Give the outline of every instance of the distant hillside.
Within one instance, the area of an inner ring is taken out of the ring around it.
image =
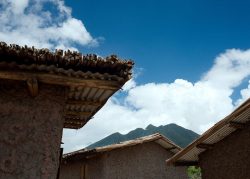
[[[196,133],[190,130],[184,128],[175,124],[168,124],[168,125],[156,127],[152,125],[148,125],[146,129],[138,128],[132,131],[127,134],[123,135],[119,133],[114,133],[97,142],[90,145],[86,148],[93,148],[112,144],[117,143],[128,140],[130,140],[148,135],[156,133],[159,133],[165,136],[175,143],[181,147],[185,147],[186,146],[195,139],[199,137],[200,136]]]

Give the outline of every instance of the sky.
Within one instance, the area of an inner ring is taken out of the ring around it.
[[[21,0],[17,1],[7,0],[0,0],[0,41],[32,46],[39,48],[79,50],[83,53],[95,53],[101,56],[115,54],[124,59],[132,59],[135,63],[132,79],[123,86],[123,90],[118,91],[94,117],[82,129],[76,130],[65,129],[63,135],[64,151],[67,152],[82,148],[115,132],[126,133],[138,127],[144,128],[151,123],[156,126],[174,123],[201,134],[214,124],[234,110],[237,106],[250,97],[250,12],[250,2],[246,0],[212,0],[208,1],[202,0],[178,0],[174,1],[166,0],[108,0],[104,1],[90,0],[79,1],[59,0]]]

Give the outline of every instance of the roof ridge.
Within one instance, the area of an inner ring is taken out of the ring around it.
[[[100,147],[97,147],[92,149],[88,149],[86,148],[82,149],[69,153],[63,155],[64,157],[65,158],[70,157],[75,155],[86,154],[90,154],[101,152],[106,152],[112,150],[136,145],[149,142],[153,142],[155,141],[162,140],[166,145],[166,143],[174,147],[167,148],[169,149],[167,150],[175,150],[179,151],[181,148],[170,140],[164,136],[159,133],[156,133],[142,137],[137,138],[133,140],[128,140],[121,143],[112,144]],[[162,143],[160,142],[155,142],[158,144],[167,149]]]

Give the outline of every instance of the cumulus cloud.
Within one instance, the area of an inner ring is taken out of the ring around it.
[[[199,133],[203,132],[232,111],[238,105],[250,97],[250,83],[247,88],[240,90],[241,96],[239,100],[233,101],[232,95],[236,88],[240,86],[243,80],[248,79],[250,75],[250,50],[242,51],[244,50],[231,49],[221,54],[216,58],[212,67],[197,81],[192,83],[184,79],[177,79],[171,83],[150,83],[139,85],[133,80],[129,81],[124,87],[125,91],[118,92],[126,95],[121,100],[118,95],[111,98],[108,102],[95,116],[88,124],[78,131],[68,130],[64,130],[64,136],[63,140],[65,143],[65,152],[70,151],[84,147],[91,143],[101,139],[106,136],[115,132],[127,133],[129,131],[139,127],[145,128],[147,125],[152,124],[157,126],[161,125],[165,125],[169,123],[175,123]]]
[[[15,1],[11,0],[1,0],[0,3],[0,40],[9,43],[17,43],[21,45],[25,45],[34,46],[40,48],[48,48],[53,49],[57,48],[68,49],[76,49],[75,46],[76,44],[81,45],[86,45],[93,46],[98,44],[97,40],[92,37],[85,27],[82,21],[72,17],[70,8],[66,6],[62,0],[19,0]],[[51,8],[44,8],[49,7]]]
[[[219,55],[215,60],[215,62],[213,66],[205,75],[202,79],[202,81],[205,81],[209,83],[213,86],[217,88],[232,89],[236,87],[241,83],[243,79],[248,77],[250,74],[250,69],[249,71],[250,63],[250,50],[243,51],[238,49],[230,49],[232,50],[228,50],[224,53]]]
[[[240,90],[241,98],[239,99],[235,102],[235,106],[239,106],[240,104],[248,99],[250,95],[250,81],[248,81],[248,87],[244,89]]]
[[[135,87],[136,87],[136,83],[133,77],[132,79],[125,83],[125,84],[122,89],[125,91],[128,91]]]

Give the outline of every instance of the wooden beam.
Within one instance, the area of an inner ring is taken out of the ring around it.
[[[175,147],[171,147],[169,148],[165,149],[168,151],[175,149],[177,148]]]
[[[201,143],[196,145],[197,148],[206,149],[212,149],[214,146],[214,144],[211,144]]]
[[[60,168],[62,160],[63,152],[63,148],[60,148],[60,152],[59,161],[59,165],[57,173],[57,179],[61,178],[60,177]]]
[[[198,161],[176,161],[178,162],[174,162],[174,166],[198,166]]]
[[[81,174],[80,179],[85,179],[85,164],[82,164],[81,167]]]
[[[87,117],[91,115],[92,113],[93,112],[79,111],[66,111],[65,114],[66,118],[68,116],[77,117],[86,116]]]
[[[83,120],[73,119],[67,118],[64,123],[64,126],[67,126],[69,128],[79,129],[80,128],[86,124],[88,122]]]
[[[88,105],[98,107],[103,104],[102,103],[102,102],[87,101],[83,100],[85,101],[77,100],[67,100],[66,103],[68,105]]]
[[[32,97],[36,97],[38,94],[38,82],[36,78],[30,78],[27,80],[27,84],[29,92]]]
[[[88,171],[88,164],[86,162],[85,166],[84,171],[85,176],[84,174],[84,179],[85,179],[89,178]]]
[[[74,124],[65,122],[64,124],[64,128],[75,129],[79,129],[87,123],[80,124],[76,124],[78,125]]]
[[[85,86],[103,89],[115,90],[115,91],[120,89],[123,84],[123,83],[117,81],[107,80],[106,80],[86,79],[82,78],[71,77],[54,74],[42,73],[21,72],[20,72],[16,71],[0,71],[0,79],[16,80],[23,81],[27,81],[31,76],[36,77],[37,81],[48,84],[66,86],[80,86],[87,87]]]
[[[231,127],[237,129],[242,129],[247,125],[244,123],[236,122],[232,121],[229,122],[229,127]]]

